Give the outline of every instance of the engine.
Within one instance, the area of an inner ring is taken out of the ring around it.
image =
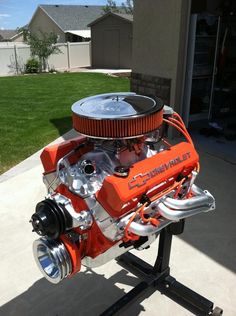
[[[157,237],[162,229],[170,224],[203,212],[207,212],[215,209],[215,200],[209,192],[201,189],[194,184],[199,170],[199,158],[189,134],[180,116],[158,98],[152,98],[131,93],[111,93],[85,98],[72,105],[73,119],[73,127],[81,134],[77,138],[47,147],[42,151],[41,158],[44,169],[43,179],[48,191],[46,198],[36,205],[36,209],[30,220],[34,231],[41,237],[33,243],[34,257],[39,268],[45,277],[52,283],[58,283],[65,278],[79,272],[82,265],[92,268],[101,265],[134,248],[140,250],[147,248]],[[168,131],[170,127],[178,130],[185,140],[173,145],[168,138]]]

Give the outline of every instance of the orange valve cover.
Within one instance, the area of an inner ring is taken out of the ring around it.
[[[100,190],[97,195],[97,199],[102,206],[108,211],[111,216],[116,217],[120,217],[129,210],[129,204],[132,208],[136,202],[137,205],[138,200],[144,193],[146,194],[155,188],[160,191],[165,189],[165,182],[169,187],[171,178],[173,183],[179,175],[186,176],[195,168],[198,162],[199,158],[197,153],[192,145],[188,143],[183,142],[174,146],[151,157],[136,163],[131,168],[128,177],[124,178],[118,177],[114,175],[106,177]]]

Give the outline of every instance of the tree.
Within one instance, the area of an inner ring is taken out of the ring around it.
[[[28,32],[26,36],[26,42],[29,46],[30,44],[31,55],[34,57],[38,57],[41,65],[41,70],[45,71],[48,67],[48,59],[50,55],[59,53],[62,51],[55,45],[57,42],[57,35],[54,33],[47,33],[40,31],[39,30],[39,34],[36,34]]]
[[[110,12],[119,12],[119,9],[118,9],[115,1],[113,0],[107,0],[107,3],[105,7],[103,7],[103,10],[105,13]]]
[[[133,0],[126,0],[125,3],[123,1],[122,5],[123,12],[124,12],[128,14],[133,14],[133,9],[134,3],[133,5]]]
[[[29,34],[28,26],[24,26],[22,27],[18,27],[16,28],[17,34],[22,33],[23,37],[23,41],[26,42],[27,38],[27,37]]]
[[[107,3],[105,7],[103,7],[103,9],[105,13],[110,12],[122,13],[133,14],[133,0],[127,0],[124,2],[122,2],[121,7],[118,7],[115,0],[107,0]]]

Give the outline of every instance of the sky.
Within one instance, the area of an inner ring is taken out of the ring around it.
[[[41,4],[69,4],[92,5],[104,5],[108,2],[105,0],[59,0],[4,0],[0,0],[0,29],[16,29],[17,27],[21,27],[27,24],[30,20],[38,5]],[[116,1],[117,5],[121,4],[122,0],[120,1]]]

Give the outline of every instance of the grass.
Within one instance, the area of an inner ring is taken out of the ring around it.
[[[95,73],[74,73],[72,74],[40,75],[34,75],[14,77],[4,77],[0,78],[0,160],[0,174],[29,156],[59,136],[68,131],[72,128],[71,117],[71,105],[76,101],[84,97],[101,93],[124,91],[129,91],[129,80],[126,78],[117,78]]]

